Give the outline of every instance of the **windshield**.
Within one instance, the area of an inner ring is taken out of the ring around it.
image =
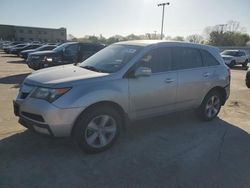
[[[141,48],[140,46],[124,45],[115,44],[105,48],[89,58],[80,64],[80,68],[81,67],[95,71],[100,72],[113,73],[118,71],[119,70],[134,57],[139,52]]]
[[[56,52],[57,52],[61,51],[69,45],[73,44],[75,43],[65,43],[61,45],[60,45],[54,49],[52,50]]]
[[[223,54],[221,55],[225,55],[236,56],[238,55],[238,51],[225,51],[221,53]]]
[[[41,51],[45,49],[48,49],[50,47],[48,45],[44,45],[42,46],[41,46],[37,48],[36,48],[33,50],[40,51]],[[52,47],[51,48],[52,50]]]

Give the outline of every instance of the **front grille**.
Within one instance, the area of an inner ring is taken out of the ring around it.
[[[41,122],[45,122],[42,116],[40,115],[30,113],[26,112],[21,112],[22,115],[30,119]]]

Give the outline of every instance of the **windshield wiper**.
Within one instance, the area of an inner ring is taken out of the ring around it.
[[[81,67],[92,71],[99,72],[104,72],[100,70],[95,67],[91,66],[83,66]]]

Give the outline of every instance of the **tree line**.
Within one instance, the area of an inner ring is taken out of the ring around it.
[[[209,26],[204,29],[203,34],[195,34],[187,36],[188,37],[178,36],[172,37],[168,36],[164,36],[164,40],[181,41],[185,41],[202,44],[207,44],[217,46],[246,46],[250,40],[250,36],[246,33],[246,29],[240,25],[240,23],[236,21],[229,21],[225,24],[222,24],[213,26]],[[160,34],[154,33],[146,33],[142,35],[131,34],[127,36],[116,35],[108,38],[103,37],[102,35],[98,36],[93,35],[80,38],[76,38],[72,37],[72,41],[86,42],[99,43],[107,44],[108,45],[117,42],[121,41],[134,40],[160,40]]]

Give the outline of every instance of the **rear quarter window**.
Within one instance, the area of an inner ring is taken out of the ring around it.
[[[204,50],[200,50],[202,57],[203,62],[205,66],[215,66],[220,64],[213,55],[211,55],[208,51]]]

